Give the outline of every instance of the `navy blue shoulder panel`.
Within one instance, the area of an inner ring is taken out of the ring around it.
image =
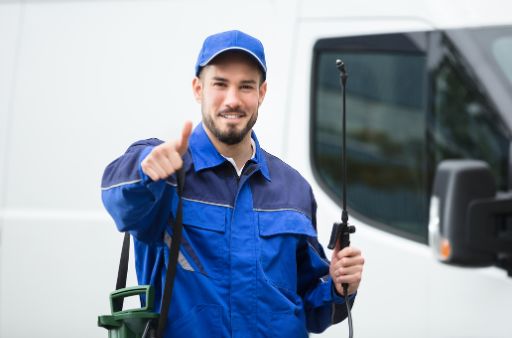
[[[123,155],[112,162],[105,169],[102,179],[102,189],[126,182],[135,181],[141,179],[138,171],[138,167],[141,154],[144,149],[148,147],[154,147],[164,142],[155,138],[141,140],[136,142],[129,146],[129,147]]]
[[[253,201],[255,209],[270,211],[275,210],[294,210],[302,213],[312,220],[314,226],[315,224],[315,203],[311,188],[308,182],[301,176],[299,172],[278,158],[263,150],[270,174],[271,181],[267,181],[262,175],[255,175],[252,183],[253,191]]]
[[[189,150],[187,154],[184,158],[184,165],[186,173],[183,197],[189,199],[219,205],[232,207],[234,202],[234,197],[236,194],[238,182],[237,176],[234,169],[230,163],[226,161],[220,165],[204,170],[195,171],[194,165]]]

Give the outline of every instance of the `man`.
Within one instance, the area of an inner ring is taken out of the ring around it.
[[[202,123],[193,130],[190,122],[185,123],[180,139],[164,142],[154,139],[136,142],[122,156],[107,167],[103,177],[103,202],[121,231],[130,231],[134,238],[138,283],[155,285],[156,303],[160,304],[163,291],[169,245],[172,235],[171,221],[176,213],[177,199],[175,171],[183,167],[185,174],[183,198],[183,238],[165,337],[307,337],[308,332],[320,332],[346,317],[345,300],[352,305],[361,277],[364,261],[359,250],[353,247],[334,251],[330,265],[317,239],[315,218],[316,206],[311,188],[299,173],[277,158],[262,150],[252,129],[267,90],[264,49],[260,41],[240,31],[229,31],[210,36],[205,40],[196,64],[196,75],[192,83],[193,93],[202,110]],[[348,295],[344,294],[341,283],[349,283]]]

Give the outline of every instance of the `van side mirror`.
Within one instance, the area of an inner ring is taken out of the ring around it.
[[[505,268],[510,275],[512,271],[512,209],[512,193],[496,196],[496,184],[488,166],[485,162],[473,160],[446,160],[439,163],[435,176],[430,206],[429,229],[429,243],[436,257],[444,263],[472,267],[499,265]]]

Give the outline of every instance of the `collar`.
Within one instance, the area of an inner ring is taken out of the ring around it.
[[[240,168],[240,169],[238,168],[234,159],[230,157],[227,157],[221,154],[227,161],[231,163],[237,172],[238,176],[240,177],[244,167]],[[251,144],[252,154],[250,159],[248,160],[252,160],[255,156],[256,152],[256,146],[254,141],[251,137]]]
[[[199,123],[194,129],[190,137],[189,143],[189,147],[194,165],[195,171],[197,172],[201,170],[214,167],[220,165],[226,161],[226,158],[219,153],[210,140],[206,132],[202,123]],[[264,153],[260,146],[255,134],[252,130],[251,137],[255,146],[255,152],[251,161],[259,165],[259,169],[265,178],[270,182],[270,176]]]

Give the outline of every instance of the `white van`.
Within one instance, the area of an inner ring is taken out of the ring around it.
[[[363,250],[366,262],[363,280],[353,311],[354,337],[486,337],[503,338],[512,336],[511,220],[512,152],[512,3],[504,0],[426,1],[312,1],[270,0],[239,2],[233,0],[151,1],[10,1],[0,1],[0,338],[35,337],[105,337],[108,332],[96,326],[97,315],[109,313],[108,294],[114,289],[122,237],[101,205],[99,184],[104,167],[134,141],[146,137],[175,138],[186,119],[200,122],[199,108],[193,99],[190,86],[197,52],[204,37],[214,32],[237,28],[260,38],[265,45],[268,65],[268,92],[255,128],[263,147],[298,169],[311,183],[319,206],[317,223],[320,242],[327,246],[333,222],[340,220],[341,94],[335,60],[340,57],[348,67],[347,108],[348,203],[351,223],[357,227],[351,243]],[[325,331],[321,337],[348,337],[346,321]],[[136,284],[132,270],[128,284]],[[448,159],[467,159],[463,161],[442,162]]]

